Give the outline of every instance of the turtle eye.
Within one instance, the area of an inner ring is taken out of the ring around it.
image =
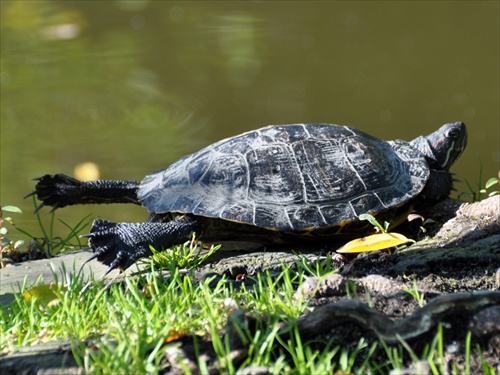
[[[454,139],[458,138],[459,134],[459,131],[455,129],[453,129],[449,131],[447,135],[448,138]]]

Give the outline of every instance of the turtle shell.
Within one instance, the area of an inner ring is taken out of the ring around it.
[[[146,177],[141,184],[138,192],[139,200],[152,213],[186,213],[227,220],[280,231],[302,231],[340,225],[353,221],[362,213],[375,214],[398,207],[416,197],[423,189],[429,177],[429,167],[423,155],[404,141],[384,141],[351,127],[326,124],[296,124],[269,126],[220,141],[179,160],[166,169],[158,171]]]

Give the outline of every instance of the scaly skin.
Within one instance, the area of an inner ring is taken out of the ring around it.
[[[83,204],[124,203],[130,203],[139,204],[137,197],[137,190],[139,182],[131,180],[126,181],[114,180],[100,180],[85,182],[78,180],[63,174],[47,175],[49,174],[33,179],[38,181],[33,192],[27,195],[26,198],[35,194],[42,203],[37,207],[37,211],[44,206],[52,206],[52,212],[56,209],[71,205]]]
[[[109,266],[107,273],[115,269],[119,269],[124,270],[131,266],[136,260],[146,256],[152,255],[150,246],[159,251],[176,244],[182,243],[189,239],[190,235],[197,227],[195,218],[188,216],[184,216],[169,222],[123,223],[115,223],[107,220],[97,219],[93,223],[90,234],[83,236],[89,238],[89,245],[95,253],[88,261],[96,258],[102,263]]]

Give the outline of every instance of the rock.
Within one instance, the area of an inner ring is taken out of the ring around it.
[[[448,265],[463,268],[474,265],[475,263],[493,267],[497,269],[500,265],[500,194],[472,204],[462,204],[457,212],[457,216],[446,222],[433,238],[422,240],[403,250],[396,252],[391,259],[392,264],[387,271],[389,274],[426,273],[434,272],[433,269],[440,267],[444,268]]]
[[[483,309],[474,315],[470,321],[469,328],[474,335],[479,336],[500,333],[500,304],[499,304]]]
[[[241,369],[236,372],[236,375],[267,375],[271,373],[271,369],[267,367],[263,366],[250,366],[245,368]]]
[[[325,278],[315,277],[308,277],[298,289],[295,293],[294,297],[296,300],[305,299],[309,299],[313,297],[320,297],[340,295],[346,295],[345,286],[346,280],[342,275],[338,274],[332,274]]]
[[[388,296],[395,295],[403,291],[403,288],[400,283],[397,282],[381,275],[374,275],[376,274],[363,277],[359,279],[359,284],[364,287],[366,291],[372,295],[377,294],[384,296]]]
[[[70,341],[55,341],[32,346],[28,346],[15,350],[11,353],[4,353],[0,354],[0,374],[7,374],[30,375],[32,374],[41,375],[79,375],[81,372],[74,358],[71,349]]]

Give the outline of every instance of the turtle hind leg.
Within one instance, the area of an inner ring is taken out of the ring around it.
[[[138,204],[137,194],[137,190],[139,183],[136,181],[100,180],[84,182],[63,174],[48,175],[48,174],[34,179],[38,181],[33,192],[27,195],[26,198],[35,194],[42,203],[38,206],[37,211],[44,206],[51,206],[53,210],[71,205],[84,204],[115,203],[134,203]]]
[[[158,250],[162,250],[187,241],[193,231],[197,231],[199,225],[194,217],[185,216],[175,220],[163,223],[159,222],[131,223],[115,223],[107,220],[97,219],[93,223],[90,234],[83,236],[89,238],[89,245],[95,254],[89,260],[96,259],[109,267],[107,273],[115,269],[125,270],[138,260],[143,257],[151,255],[150,246]]]

